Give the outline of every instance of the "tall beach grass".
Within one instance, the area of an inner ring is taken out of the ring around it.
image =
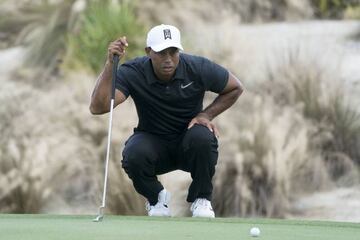
[[[93,73],[99,73],[105,62],[108,44],[121,36],[126,36],[129,43],[129,47],[125,59],[129,59],[139,55],[144,54],[144,45],[145,41],[143,38],[145,31],[143,26],[137,19],[137,17],[134,13],[134,4],[129,1],[122,1],[119,3],[116,1],[94,1],[89,4],[83,14],[79,17],[78,24],[78,29],[69,33],[67,40],[67,54],[64,60],[64,64],[71,69],[86,69]]]

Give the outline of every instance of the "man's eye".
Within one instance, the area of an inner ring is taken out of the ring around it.
[[[171,50],[170,54],[173,55],[177,54],[178,52],[178,50],[176,49],[172,49],[174,50]]]

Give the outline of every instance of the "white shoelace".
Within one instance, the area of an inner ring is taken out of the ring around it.
[[[149,211],[154,208],[164,207],[168,208],[168,207],[167,203],[159,202],[154,205],[150,205],[150,204],[147,200],[145,204],[145,208],[148,212]]]
[[[210,208],[212,210],[211,204],[210,201],[204,198],[198,198],[200,199],[196,199],[194,203],[193,203],[191,207],[191,211],[194,211],[195,209],[200,207],[201,208]]]

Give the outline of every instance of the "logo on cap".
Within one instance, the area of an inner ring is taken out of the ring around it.
[[[165,29],[163,30],[164,34],[164,40],[168,39],[172,39],[171,34],[171,33],[170,29]]]

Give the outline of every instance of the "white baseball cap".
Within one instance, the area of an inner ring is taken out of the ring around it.
[[[147,42],[146,40],[147,47],[151,47],[152,51],[159,52],[167,48],[171,47],[175,47],[179,49],[183,50],[183,48],[181,44],[181,35],[179,30],[175,27],[174,26],[161,24],[152,28],[148,33],[147,36]]]

